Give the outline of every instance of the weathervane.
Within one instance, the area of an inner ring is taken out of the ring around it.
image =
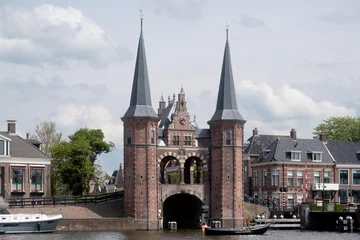
[[[227,20],[226,29],[226,38],[228,38],[228,35],[229,27],[230,26]]]
[[[140,14],[141,24],[141,28],[142,30],[144,16],[142,10],[143,9],[140,9]]]

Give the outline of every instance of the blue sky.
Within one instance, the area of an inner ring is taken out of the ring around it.
[[[123,161],[122,142],[122,123],[120,119],[128,108],[140,27],[139,10],[144,9],[144,32],[153,106],[156,111],[161,94],[165,97],[179,92],[182,85],[187,95],[188,110],[192,118],[196,115],[198,126],[205,128],[215,109],[225,38],[225,24],[230,23],[229,38],[234,76],[240,113],[247,121],[245,128],[245,138],[250,137],[253,128],[257,126],[260,134],[289,134],[290,128],[296,128],[299,138],[311,138],[314,127],[331,116],[358,116],[360,109],[358,94],[360,87],[360,57],[360,0],[303,0],[299,1],[277,0],[254,0],[250,1],[232,0],[207,0],[87,1],[72,1],[62,0],[44,1],[2,0],[0,6],[0,107],[2,111],[0,122],[6,130],[6,119],[17,119],[17,132],[23,136],[41,122],[51,120],[57,122],[58,130],[67,136],[82,127],[101,128],[109,141],[113,141],[117,148],[113,153],[99,157],[104,170],[110,173]]]

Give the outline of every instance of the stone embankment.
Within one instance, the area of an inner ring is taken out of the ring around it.
[[[130,230],[135,229],[134,220],[130,218],[124,218],[123,209],[123,199],[99,204],[93,204],[74,206],[65,206],[61,205],[55,206],[42,206],[21,208],[19,207],[9,209],[11,213],[21,213],[28,214],[32,213],[55,214],[61,214],[65,218],[61,220],[57,228],[57,231],[109,231]],[[251,222],[258,214],[264,214],[267,219],[269,215],[266,207],[244,202],[244,219]]]

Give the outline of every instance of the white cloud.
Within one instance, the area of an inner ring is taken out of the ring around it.
[[[93,129],[102,129],[106,140],[114,142],[117,147],[122,146],[123,127],[122,123],[115,123],[108,109],[101,105],[77,105],[69,104],[67,105],[62,105],[57,108],[56,112],[53,117],[55,121],[60,127],[65,128],[73,128],[74,131],[78,130],[76,128],[85,127]]]
[[[256,105],[260,107],[277,119],[282,119],[301,118],[312,119],[326,118],[332,116],[342,116],[346,115],[353,116],[357,115],[355,109],[343,107],[327,101],[316,102],[299,90],[291,87],[287,85],[283,85],[278,89],[274,91],[271,87],[265,83],[261,83],[256,85],[251,81],[243,81],[238,85],[240,93],[239,96],[242,96],[253,104],[248,106]],[[252,96],[256,96],[256,98],[252,98]]]
[[[33,65],[41,65],[48,64],[61,65],[81,62],[85,62],[94,67],[103,67],[114,61],[130,59],[131,55],[130,50],[122,48],[114,41],[109,36],[104,30],[93,21],[85,16],[80,10],[70,6],[65,8],[49,5],[43,5],[32,10],[23,10],[10,8],[2,9],[2,24],[0,30],[0,59],[14,63]]]

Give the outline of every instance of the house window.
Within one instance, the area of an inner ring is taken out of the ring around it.
[[[321,162],[322,160],[322,153],[320,152],[312,152],[312,160],[314,161]]]
[[[291,160],[294,161],[300,161],[301,157],[301,152],[297,151],[292,151],[291,154]]]
[[[290,186],[294,186],[294,171],[287,171],[287,185]]]
[[[267,170],[263,170],[263,186],[267,186]]]
[[[127,144],[131,144],[132,142],[132,138],[131,133],[132,135],[131,130],[128,130],[127,133]]]
[[[298,187],[302,187],[303,185],[303,171],[297,171],[297,185]]]
[[[272,170],[271,183],[272,186],[279,186],[280,184],[280,170]]]
[[[151,144],[154,144],[155,142],[155,131],[153,130],[151,130]]]
[[[348,170],[340,170],[340,184],[348,184]]]
[[[257,187],[258,179],[258,172],[256,171],[254,171],[254,179],[253,183],[254,183],[253,187]]]
[[[297,193],[297,203],[300,204],[303,202],[303,193]]]
[[[226,145],[231,145],[231,134],[229,130],[227,133],[226,131]]]
[[[180,137],[178,136],[173,136],[173,145],[180,145]]]
[[[11,177],[12,185],[12,191],[23,191],[24,189],[24,177],[25,169],[19,168],[12,168],[12,179]]]
[[[0,140],[0,156],[3,155],[9,155],[9,141]]]
[[[261,171],[259,171],[259,176],[258,177],[259,183],[259,187],[262,187],[263,185],[262,179],[263,181],[263,179],[261,175]]]
[[[324,183],[330,183],[330,171],[325,171],[324,174]]]
[[[294,206],[294,193],[288,193],[287,196],[287,208],[291,208],[291,210]]]
[[[315,184],[319,184],[320,182],[320,171],[314,171],[314,182]]]
[[[36,191],[42,192],[43,190],[43,172],[45,172],[41,169],[31,169],[31,191],[34,192],[38,192]]]
[[[4,140],[0,140],[0,155],[5,155],[5,141]]]
[[[187,146],[191,146],[191,145],[192,140],[191,142],[191,136],[185,136],[185,145]]]
[[[356,185],[360,185],[360,170],[353,170],[353,184]]]

